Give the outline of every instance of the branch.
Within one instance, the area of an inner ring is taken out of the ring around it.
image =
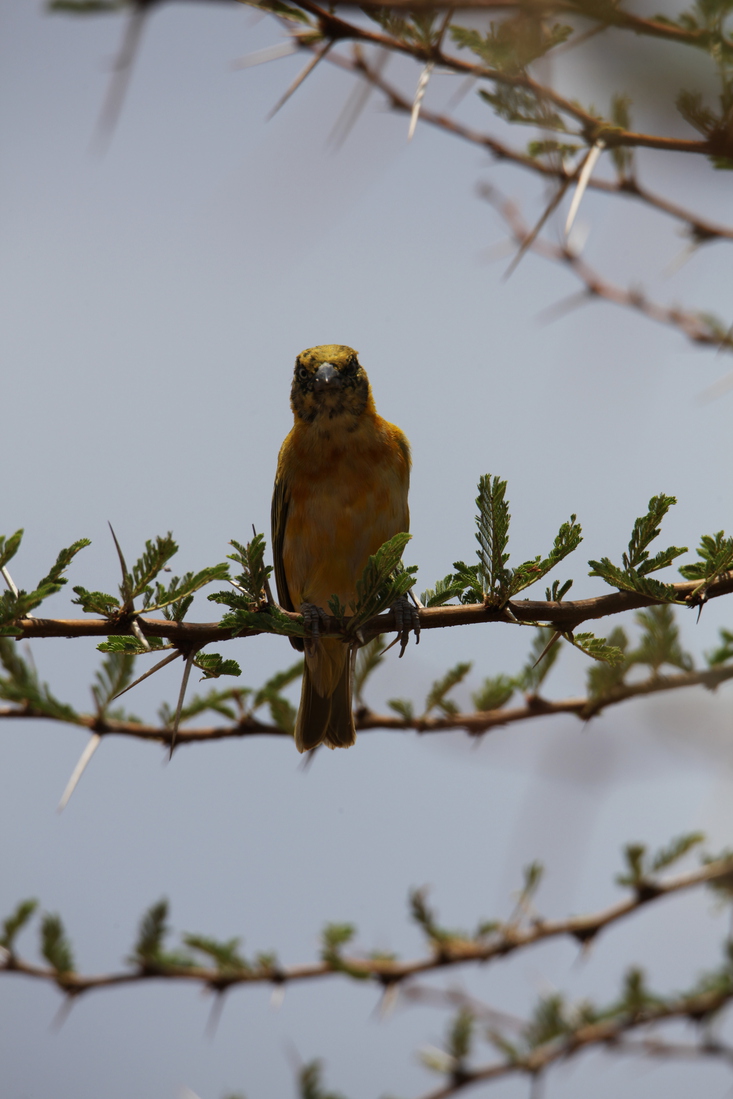
[[[618,1052],[650,1052],[654,1047],[646,1044],[630,1048],[620,1040],[624,1035],[658,1023],[679,1019],[696,1021],[717,1013],[733,1000],[733,987],[686,996],[655,1006],[649,1005],[627,1016],[580,1026],[568,1035],[542,1044],[523,1057],[498,1061],[476,1069],[463,1069],[446,1085],[424,1094],[420,1099],[447,1099],[472,1086],[516,1075],[526,1075],[534,1078],[557,1062],[566,1060],[584,1050],[599,1046]],[[701,1044],[697,1052],[719,1055],[730,1059],[731,1051],[722,1046]],[[659,1052],[665,1049],[665,1043],[657,1043]]]
[[[420,116],[422,121],[486,149],[498,160],[506,160],[548,179],[555,179],[562,183],[570,180],[573,172],[561,162],[547,163],[509,146],[490,135],[467,126],[448,115],[430,110],[422,106]],[[690,236],[701,243],[721,238],[733,240],[733,228],[711,222],[646,189],[634,177],[626,177],[615,182],[592,177],[588,183],[588,189],[634,198],[655,209],[687,224]],[[376,67],[370,67],[357,45],[353,59],[334,52],[329,58],[329,62],[347,71],[358,73],[369,83],[387,97],[393,109],[410,114],[413,102],[384,78]]]
[[[733,329],[723,333],[712,319],[705,315],[676,307],[666,307],[650,301],[640,289],[624,289],[604,279],[568,244],[558,245],[536,237],[523,219],[516,204],[503,196],[491,185],[483,185],[479,192],[497,211],[509,229],[513,241],[521,248],[528,248],[535,253],[564,266],[583,284],[584,290],[545,312],[548,317],[595,298],[602,299],[639,312],[653,321],[678,330],[694,343],[710,346],[720,350],[733,350]]]
[[[617,687],[602,696],[548,700],[537,694],[528,694],[526,705],[436,716],[426,715],[410,719],[390,714],[375,713],[363,704],[355,710],[354,719],[357,732],[388,730],[403,732],[415,731],[421,734],[462,730],[473,736],[481,736],[491,729],[562,713],[573,714],[585,722],[609,708],[631,699],[657,693],[702,686],[712,691],[733,677],[733,663],[707,669],[665,676],[653,675],[641,681]],[[260,721],[253,714],[247,714],[234,724],[178,729],[175,737],[177,746],[225,739],[258,736],[293,737],[288,729],[271,722]],[[117,735],[170,744],[172,737],[171,727],[76,713],[74,720],[67,722],[87,729],[99,737]],[[46,711],[28,704],[0,708],[0,719],[50,719]]]
[[[696,870],[665,881],[650,877],[639,878],[630,897],[595,914],[553,921],[536,918],[525,928],[514,921],[493,925],[490,931],[471,938],[444,931],[431,924],[428,934],[431,944],[430,955],[410,961],[400,961],[392,958],[345,956],[336,947],[328,948],[329,926],[324,932],[324,961],[282,968],[270,955],[261,956],[257,964],[244,963],[215,967],[199,966],[186,959],[167,963],[163,954],[159,960],[153,958],[129,970],[109,974],[89,975],[28,962],[5,947],[0,952],[0,974],[14,974],[55,984],[64,994],[73,997],[100,989],[155,980],[194,982],[220,993],[234,986],[269,983],[279,987],[289,983],[342,975],[353,979],[373,981],[387,988],[425,973],[471,963],[486,963],[553,938],[570,937],[585,946],[603,930],[661,898],[707,884],[729,883],[733,872],[733,856],[712,861]],[[677,1008],[671,1014],[692,1014]],[[707,1001],[699,998],[700,1012]],[[187,936],[200,942],[201,936]]]
[[[502,608],[480,604],[452,605],[418,609],[420,631],[493,622],[503,622],[533,625],[544,622],[565,632],[574,630],[582,623],[665,602],[637,592],[617,591],[613,593],[582,600],[557,602],[550,601],[510,600]],[[145,637],[165,638],[176,646],[201,648],[213,642],[230,640],[233,636],[250,637],[272,631],[244,628],[236,633],[215,623],[193,623],[147,618],[137,613],[135,619]],[[132,634],[128,620],[26,618],[17,621],[13,628],[19,630],[15,640],[54,637],[79,638]],[[383,633],[399,632],[401,628],[392,610],[371,619],[360,628],[363,635],[368,638]],[[695,581],[682,581],[668,586],[674,591],[676,602],[691,607],[699,606],[695,594],[701,585]],[[324,614],[321,637],[340,637],[349,630],[350,616],[339,619]],[[706,589],[705,601],[733,592],[733,571],[711,583]],[[279,612],[296,624],[302,624],[302,616],[279,608]]]

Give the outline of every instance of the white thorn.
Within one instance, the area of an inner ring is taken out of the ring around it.
[[[90,738],[81,755],[73,771],[65,790],[64,791],[58,806],[58,812],[63,811],[75,789],[85,769],[101,741],[101,735],[95,732]]]
[[[605,146],[603,140],[598,140],[589,151],[582,166],[567,218],[564,231],[566,238],[570,232],[583,196],[589,182],[598,159]]]
[[[407,141],[411,141],[417,125],[421,104],[425,94],[434,66],[434,62],[428,62],[422,70],[419,78],[413,103]]]
[[[232,67],[237,70],[255,66],[293,54],[300,48],[296,38],[290,39],[251,53],[232,62]]]
[[[19,595],[19,591],[11,577],[5,566],[3,566],[0,571],[7,586],[16,599]]]
[[[171,733],[171,739],[169,759],[172,759],[177,734],[190,673],[197,650],[191,650],[187,656],[176,710]]]
[[[131,630],[134,635],[147,651],[151,651],[151,647],[145,635],[144,635],[137,619],[133,619],[131,626]]]
[[[283,1003],[285,996],[285,987],[283,983],[279,983],[273,987],[270,998],[270,1005],[272,1009],[279,1010]]]

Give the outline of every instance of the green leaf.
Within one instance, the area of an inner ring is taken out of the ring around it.
[[[240,938],[236,938],[223,942],[219,942],[206,936],[195,934],[187,934],[182,937],[185,945],[204,954],[215,962],[218,969],[222,972],[232,972],[251,971],[251,965],[239,954]]]
[[[388,707],[398,714],[402,719],[408,723],[414,722],[414,709],[411,701],[403,699],[392,699],[387,702]]]
[[[720,632],[721,643],[717,648],[706,654],[706,661],[710,667],[715,667],[724,664],[733,658],[733,632],[721,627]]]
[[[615,93],[611,101],[611,119],[615,126],[624,131],[629,131],[631,127],[631,119],[630,108],[632,101],[628,95]],[[616,145],[611,147],[610,151],[613,162],[621,179],[628,178],[633,165],[633,150],[628,147]]]
[[[194,963],[190,957],[165,952],[163,948],[164,941],[170,931],[167,922],[169,909],[167,900],[163,898],[145,912],[140,923],[138,936],[133,955],[128,959],[131,963],[139,966],[143,971],[150,968],[157,969],[167,966],[190,966]]]
[[[59,553],[55,563],[46,575],[38,583],[37,588],[30,592],[21,590],[16,597],[11,591],[4,592],[0,598],[0,632],[7,636],[19,632],[13,629],[13,623],[25,618],[46,599],[59,591],[67,582],[67,578],[62,575],[77,553],[83,548],[91,544],[88,539],[81,539]],[[11,537],[5,544],[3,555],[9,560],[17,550],[22,530]],[[8,557],[9,549],[13,550]]]
[[[490,711],[502,708],[511,698],[517,687],[517,682],[512,678],[501,674],[494,677],[487,677],[478,691],[472,694],[472,701],[477,711]]]
[[[0,637],[0,662],[8,674],[0,677],[0,697],[6,701],[27,707],[35,713],[62,721],[73,723],[79,723],[79,716],[70,705],[62,703],[53,696],[47,684],[40,684],[35,668],[24,660],[19,654],[16,643],[7,638]]]
[[[564,1000],[561,994],[557,993],[540,999],[534,1009],[531,1020],[524,1032],[524,1038],[529,1049],[534,1049],[546,1043],[563,1036],[571,1031],[572,1026],[567,1017]]]
[[[499,22],[491,22],[487,33],[483,35],[476,30],[454,25],[450,26],[450,34],[458,48],[468,48],[494,69],[513,75],[523,73],[528,65],[568,39],[574,29],[568,25],[555,24],[551,26],[545,20],[533,18],[524,11],[518,16],[511,16]]]
[[[634,887],[641,885],[647,873],[647,850],[645,845],[636,843],[626,845],[623,850],[624,857],[626,864],[626,873],[617,876],[616,881],[619,885]]]
[[[172,537],[171,531],[164,537],[156,536],[155,542],[147,539],[144,551],[135,563],[130,574],[126,574],[121,590],[126,609],[132,609],[132,602],[140,596],[144,597],[144,607],[149,606],[152,590],[150,586],[167,563],[178,551],[178,547]]]
[[[47,8],[49,12],[79,15],[98,14],[106,14],[118,12],[128,5],[123,0],[47,0]]]
[[[554,580],[551,587],[546,589],[546,598],[548,602],[561,602],[572,586],[573,580],[571,579],[566,581],[561,585],[559,580]]]
[[[207,597],[210,601],[227,604],[234,608],[223,616],[219,623],[220,627],[232,630],[234,636],[246,630],[252,629],[262,633],[269,633],[290,636],[303,637],[305,633],[301,618],[297,621],[293,621],[277,607],[273,605],[259,611],[251,611],[236,605],[238,597],[227,592],[211,593]]]
[[[479,494],[475,501],[480,513],[476,516],[479,566],[478,577],[485,602],[500,606],[508,597],[511,572],[505,568],[509,555],[507,550],[510,516],[508,502],[505,498],[507,483],[486,473],[479,480]]]
[[[533,639],[528,659],[517,680],[518,687],[532,694],[536,694],[552,668],[560,653],[561,645],[559,638],[545,653],[544,651],[556,632],[552,627],[535,627]]]
[[[299,1099],[344,1099],[341,1095],[331,1092],[326,1092],[321,1082],[322,1064],[321,1060],[315,1060],[306,1064],[299,1070],[297,1079]]]
[[[56,972],[62,976],[75,971],[72,949],[59,915],[47,913],[42,919],[41,932],[41,948],[42,954]]]
[[[572,514],[568,522],[562,525],[554,541],[553,547],[548,556],[543,560],[539,556],[532,561],[525,562],[512,572],[509,589],[512,596],[534,583],[543,577],[568,555],[575,550],[582,540],[582,529],[576,520],[576,515]],[[563,595],[568,589],[573,581],[569,581],[562,589]]]
[[[639,518],[635,522],[627,552],[622,555],[623,568],[616,567],[606,556],[599,561],[589,561],[592,570],[589,575],[601,577],[610,585],[622,590],[638,592],[660,601],[675,601],[677,597],[673,586],[648,578],[649,573],[667,566],[687,549],[672,546],[650,557],[648,546],[661,532],[661,520],[677,499],[661,494],[650,499],[647,514]]]
[[[648,665],[656,675],[660,668],[665,664],[687,671],[693,670],[694,664],[691,656],[683,651],[679,639],[679,632],[672,609],[668,604],[646,608],[635,615],[637,622],[643,630],[639,645],[634,651],[628,654],[628,663]]]
[[[7,538],[0,536],[0,568],[4,568],[15,555],[19,548],[22,538],[24,532],[22,528]]]
[[[18,934],[30,920],[38,906],[38,900],[30,898],[20,902],[13,913],[3,921],[0,939],[0,945],[12,954],[14,950],[15,940]]]
[[[377,635],[365,645],[359,648],[357,653],[354,674],[354,696],[357,704],[364,705],[363,698],[363,691],[367,680],[376,669],[384,660],[383,651],[385,644],[385,635]]]
[[[437,580],[434,589],[428,589],[421,594],[420,601],[424,606],[428,607],[441,606],[445,604],[451,599],[458,597],[462,594],[465,584],[451,574],[449,574],[442,580]]]
[[[611,665],[621,664],[624,659],[624,654],[620,649],[608,644],[605,639],[596,637],[591,633],[568,633],[563,634],[564,639],[594,660],[606,662]]]
[[[705,590],[720,576],[733,568],[733,537],[726,537],[722,530],[713,535],[702,536],[701,543],[696,552],[701,561],[679,567],[679,571],[685,579],[701,582],[697,590]]]
[[[616,649],[623,654],[624,659],[613,664],[600,661],[589,666],[587,672],[587,687],[589,696],[594,699],[600,699],[609,695],[616,689],[622,686],[630,665],[626,652],[628,645],[628,638],[622,627],[615,627],[607,638],[607,645]]]
[[[144,608],[147,614],[163,608],[166,618],[181,622],[190,606],[195,592],[207,584],[217,580],[227,580],[229,576],[229,566],[224,562],[195,573],[189,572],[182,577],[173,577],[167,586],[156,582],[155,593],[148,594],[144,603]]]
[[[168,932],[167,918],[168,914],[168,903],[166,899],[162,899],[145,912],[140,924],[138,939],[135,946],[135,958],[142,965],[156,960],[162,949],[164,939]]]
[[[352,606],[353,616],[349,623],[349,634],[353,636],[365,622],[386,610],[406,594],[415,583],[414,574],[416,567],[403,568],[401,559],[404,550],[412,535],[404,532],[395,535],[381,546],[374,555],[370,556],[361,577],[356,584],[356,603]]]
[[[462,1008],[455,1016],[449,1027],[447,1039],[447,1051],[459,1065],[467,1059],[471,1053],[473,1041],[475,1020],[474,1016],[467,1008]]]
[[[311,21],[307,13],[296,7],[281,0],[238,0],[240,2],[265,12],[269,12],[274,15],[290,21],[310,26],[312,25]]]
[[[90,592],[81,586],[76,586],[72,589],[79,598],[72,600],[72,604],[81,606],[84,613],[96,614],[105,618],[113,618],[119,613],[120,607],[119,600],[115,597],[102,592]]]
[[[91,689],[99,717],[104,717],[109,705],[116,695],[122,692],[133,681],[135,659],[133,655],[118,652],[110,654],[103,662],[95,674],[95,683]]]
[[[205,653],[201,652],[194,658],[193,665],[203,671],[202,680],[216,678],[225,675],[237,676],[241,675],[241,669],[238,663],[232,659],[225,659],[218,653]]]
[[[446,714],[457,713],[457,707],[450,705],[446,698],[447,693],[464,680],[472,668],[472,662],[461,662],[450,669],[439,679],[434,681],[426,700],[424,713],[427,715],[432,710],[437,708]]]
[[[242,572],[233,579],[240,593],[240,602],[231,606],[240,605],[243,609],[256,610],[267,602],[266,585],[273,568],[264,564],[264,556],[266,544],[263,534],[255,533],[252,540],[245,545],[233,540],[229,543],[235,548],[235,553],[228,555],[229,559],[242,566]]]
[[[286,669],[275,673],[260,689],[257,693],[254,700],[254,707],[256,708],[280,692],[287,686],[302,676],[304,669],[304,661],[302,657]]]
[[[147,649],[134,635],[109,635],[107,640],[97,646],[98,652],[117,653],[131,655],[144,655],[154,651],[173,649],[173,645],[162,638],[151,636],[146,638],[148,645]]]
[[[658,850],[651,859],[651,872],[657,872],[667,868],[677,862],[692,849],[705,841],[705,835],[701,832],[693,832],[676,837],[666,846]]]
[[[647,515],[638,518],[635,522],[628,548],[628,553],[623,554],[623,563],[626,570],[636,569],[642,574],[664,567],[686,550],[673,547],[659,553],[650,561],[648,547],[661,531],[661,522],[671,506],[677,503],[676,497],[661,495],[650,498]]]

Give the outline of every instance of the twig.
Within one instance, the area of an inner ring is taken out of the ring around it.
[[[626,899],[594,914],[552,921],[536,920],[527,927],[501,925],[489,936],[472,939],[443,937],[430,954],[408,961],[390,959],[340,956],[337,965],[325,961],[288,967],[257,966],[238,970],[151,962],[142,967],[115,973],[92,975],[58,971],[51,967],[35,965],[9,952],[0,964],[0,975],[12,973],[53,983],[66,992],[75,996],[98,989],[161,979],[199,983],[219,992],[240,985],[271,983],[277,986],[299,981],[328,978],[338,974],[360,980],[371,979],[383,985],[406,981],[423,974],[470,963],[487,963],[550,939],[570,937],[583,945],[604,930],[662,898],[706,884],[730,879],[733,874],[733,858],[716,860],[686,874],[665,880],[657,879],[646,880]],[[714,994],[705,994],[687,1001],[694,1001],[701,1014],[733,996],[730,988],[719,1001]],[[658,1018],[691,1013],[692,1009],[675,1008],[664,1008]]]

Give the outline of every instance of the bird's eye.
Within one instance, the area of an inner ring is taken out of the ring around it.
[[[305,380],[308,376],[308,370],[304,366],[300,366],[297,371],[297,375],[301,380]]]

